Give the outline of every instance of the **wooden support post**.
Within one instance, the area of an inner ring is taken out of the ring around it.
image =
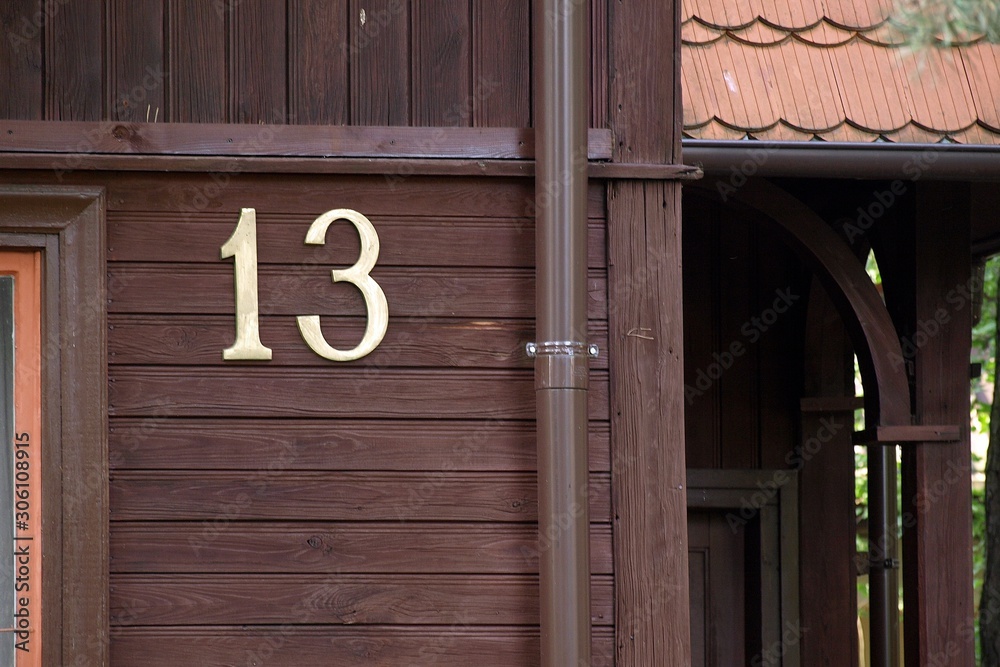
[[[801,599],[823,603],[801,605],[800,612],[801,638],[800,656],[802,665],[856,665],[858,657],[856,578],[855,554],[857,526],[854,517],[854,457],[851,439],[855,407],[860,407],[854,399],[854,370],[850,362],[852,350],[843,322],[826,292],[814,278],[809,294],[805,344],[804,379],[806,399],[801,402],[801,444],[796,465],[800,465],[799,545]],[[775,467],[784,461],[774,461]]]
[[[911,276],[915,298],[908,339],[904,338],[902,351],[914,353],[916,423],[961,425],[961,437],[956,443],[919,443],[903,447],[902,497],[903,505],[904,652],[906,666],[945,665],[971,667],[974,663],[974,631],[972,575],[971,495],[969,429],[969,387],[968,372],[971,333],[970,264],[970,194],[967,184],[919,183],[914,228],[915,249]]]
[[[684,422],[680,187],[677,182],[624,180],[609,182],[609,335],[611,374],[611,410],[616,610],[616,664],[631,667],[654,667],[691,664]],[[633,0],[610,3],[610,114],[616,162],[638,164],[671,164],[680,161],[680,82],[677,52],[680,3],[669,0]]]

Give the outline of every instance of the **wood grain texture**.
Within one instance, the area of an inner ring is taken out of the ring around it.
[[[104,3],[90,2],[73,2],[58,5],[58,10],[48,13],[44,33],[45,90],[46,120],[81,121],[99,121],[105,117],[105,95],[106,75],[104,63]],[[78,135],[72,140],[72,146],[88,144]]]
[[[861,376],[865,385],[865,424],[891,426],[910,425],[909,386],[903,366],[896,361],[903,357],[895,327],[881,298],[848,244],[830,228],[814,210],[787,191],[764,180],[748,182],[734,197],[736,201],[748,205],[767,217],[760,218],[773,226],[823,283],[842,316],[856,350]],[[696,187],[712,187],[707,183]]]
[[[212,627],[201,629],[124,629],[116,634],[111,653],[114,664],[126,667],[173,667],[180,664],[241,664],[247,660],[265,661],[269,667],[294,667],[329,664],[346,667],[367,667],[371,665],[404,665],[418,667],[467,667],[471,664],[480,667],[540,667],[538,630],[529,628],[471,628],[460,614],[448,624],[434,629],[375,626],[350,628],[292,628],[283,626],[254,628]],[[592,667],[613,667],[613,636],[607,629],[596,628],[593,634]]]
[[[396,316],[413,317],[528,318],[533,312],[534,277],[532,271],[519,269],[376,269],[371,274],[385,292],[391,313]],[[233,310],[233,268],[220,262],[218,266],[194,265],[114,264],[109,271],[109,313],[137,313],[218,314]],[[259,267],[258,276],[261,315],[366,315],[364,301],[359,290],[348,283],[331,283],[329,266],[272,266]],[[596,320],[606,316],[606,278],[601,270],[592,270],[588,280],[590,316]]]
[[[228,8],[225,0],[206,2],[202,0],[167,0],[170,74],[168,85],[169,112],[164,119],[171,122],[190,123],[223,123],[229,121],[229,71],[227,65]]]
[[[112,0],[108,5],[108,22],[110,54],[107,110],[111,120],[137,122],[167,121],[166,92],[166,72],[164,34],[164,3],[160,0]]]
[[[614,158],[615,162],[631,162],[661,164],[679,163],[682,114],[680,99],[680,61],[679,57],[680,1],[644,0],[643,1],[610,3],[609,22],[609,93],[611,113],[609,123],[615,135]]]
[[[375,351],[356,362],[370,375],[389,368],[532,368],[532,362],[525,352],[525,344],[534,338],[533,323],[528,320],[461,320],[442,318],[394,318],[385,337]],[[113,365],[165,365],[220,366],[234,364],[223,360],[221,350],[231,345],[235,336],[234,317],[205,316],[187,317],[114,315],[109,320],[109,362]],[[270,366],[305,366],[317,363],[318,357],[305,345],[293,318],[268,317],[261,320],[261,338],[274,352]],[[594,369],[607,369],[607,330],[605,321],[592,320],[588,339],[605,352],[589,362]],[[364,318],[332,318],[325,325],[341,333],[346,340],[361,340],[366,324]]]
[[[66,122],[56,124],[17,120],[1,120],[0,150],[14,152],[93,153],[162,155],[251,156],[373,157],[522,159],[535,157],[534,134],[530,128],[405,127],[360,127],[283,125],[272,119],[251,126],[219,123],[122,123]],[[611,135],[607,130],[589,130],[588,158],[596,160],[609,158]],[[235,162],[218,171],[231,175],[241,171]],[[414,172],[404,171],[388,175],[404,180]],[[254,113],[248,105],[244,113]]]
[[[679,190],[675,184],[622,182],[609,185],[609,299],[614,306],[609,315],[610,361],[612,372],[611,411],[616,580],[616,663],[646,667],[690,663],[690,647],[684,441],[684,408],[682,302],[676,297],[682,293]]]
[[[397,0],[349,0],[349,31],[350,39],[348,50],[351,67],[351,124],[359,125],[401,126],[410,124],[411,87],[411,55],[410,48],[411,26],[410,3]]]
[[[105,314],[103,307],[105,202],[100,188],[0,187],[0,244],[9,248],[24,247],[44,252],[42,356],[44,454],[46,463],[41,469],[42,540],[45,545],[45,566],[42,570],[42,652],[54,664],[106,664],[108,644],[107,599],[108,574],[107,421]]]
[[[858,528],[855,516],[854,479],[855,462],[851,440],[855,410],[862,407],[854,396],[853,350],[837,310],[820,284],[814,280],[808,295],[806,324],[804,334],[804,391],[809,396],[801,400],[801,446],[799,543],[801,608],[801,624],[814,630],[802,636],[801,655],[804,664],[856,664],[858,654],[857,607],[857,578],[854,565]],[[823,544],[825,548],[815,549],[815,544]]]
[[[461,614],[469,625],[538,625],[538,576],[529,575],[399,575],[387,576],[261,575],[248,582],[245,577],[220,575],[116,575],[111,582],[111,619],[120,619],[119,627],[137,626],[252,625],[270,624],[309,625],[448,625]],[[613,624],[613,579],[607,575],[598,575],[592,578],[592,622],[599,627]]]
[[[479,91],[492,91],[476,100],[474,107],[474,126],[479,127],[528,127],[532,125],[531,70],[531,5],[520,0],[472,0],[473,42],[473,80]]]
[[[590,127],[601,128],[608,126],[608,109],[609,99],[608,95],[609,73],[609,3],[605,0],[590,0],[590,48],[591,52],[590,81],[591,108],[590,113]]]
[[[474,101],[472,86],[471,30],[471,0],[420,0],[412,4],[411,17],[412,80],[411,121],[413,126],[471,126]]]
[[[970,283],[970,202],[968,185],[922,183],[918,186],[916,212],[910,232],[917,245],[912,267],[897,278],[907,282],[913,275],[914,309],[910,319],[914,332],[918,323],[932,320],[942,307],[950,315],[937,336],[928,336],[915,355],[916,419],[923,424],[948,424],[960,426],[960,440],[950,444],[923,443],[902,448],[902,493],[904,525],[908,516],[916,524],[903,534],[903,577],[906,612],[904,619],[905,659],[907,666],[926,665],[946,654],[953,665],[970,666],[975,663],[970,496],[969,397],[967,368],[971,342],[971,308],[946,299],[958,288]]]
[[[230,120],[235,123],[286,123],[288,119],[287,88],[287,24],[286,3],[269,0],[240,0],[233,3],[228,11],[230,23],[229,44],[229,90]]]
[[[12,153],[0,150],[0,169],[9,174],[14,170],[64,170],[69,160],[77,170],[134,172],[163,170],[172,172],[239,173],[367,175],[389,176],[389,182],[394,184],[406,178],[416,176],[481,177],[505,178],[514,177],[531,178],[535,173],[535,161],[529,160],[446,158],[397,158],[247,157],[110,154]],[[602,162],[589,162],[587,171],[590,179],[655,179],[680,177],[661,174],[670,171],[687,173],[688,168],[671,166],[654,168],[655,177],[642,165],[613,165]]]
[[[348,0],[288,0],[289,58],[288,66],[289,108],[289,122],[299,124],[343,125],[348,122],[349,101],[348,72]]]
[[[537,574],[539,539],[535,525],[440,523],[239,523],[221,519],[215,522],[136,523],[117,522],[110,538],[111,573],[215,573],[278,574],[282,573],[345,574],[392,573]],[[611,531],[608,525],[591,525],[591,570],[593,574],[612,574]]]
[[[533,381],[530,372],[516,370],[431,372],[390,370],[371,375],[350,368],[317,366],[290,372],[286,369],[262,367],[235,367],[220,369],[150,368],[119,367],[110,375],[109,415],[163,417],[167,416],[212,417],[220,414],[233,417],[417,419],[430,417],[444,419],[534,419]],[[589,396],[590,416],[595,419],[607,419],[608,375],[594,371],[590,384]]]
[[[0,30],[5,38],[0,41],[0,71],[4,72],[7,93],[0,96],[0,118],[31,120],[41,120],[43,116],[42,92],[43,88],[42,27],[35,17],[40,17],[41,0],[9,0],[0,7]]]
[[[110,503],[115,508],[112,518],[117,521],[212,520],[224,513],[233,520],[282,520],[293,516],[302,521],[438,521],[527,522],[537,521],[537,476],[529,473],[461,473],[448,471],[395,473],[363,472],[316,473],[284,472],[247,479],[247,475],[243,471],[207,473],[196,475],[186,472],[117,472],[110,484]],[[610,522],[610,480],[608,474],[592,474],[589,484],[591,521]]]
[[[502,421],[444,420],[400,420],[396,421],[237,419],[213,420],[153,418],[115,418],[110,421],[109,461],[112,470],[142,469],[153,470],[244,470],[248,476],[261,471],[357,471],[374,470],[443,473],[453,471],[535,471],[536,465],[534,423]],[[590,421],[589,434],[590,471],[610,471],[608,422]]]
[[[428,267],[461,266],[527,268],[534,267],[534,222],[527,218],[493,218],[485,219],[412,215],[408,216],[371,216],[380,240],[378,266],[413,266]],[[112,262],[220,263],[219,250],[235,229],[238,214],[213,214],[190,216],[190,221],[178,220],[175,212],[144,212],[125,215],[114,213],[108,219],[108,259]],[[306,232],[317,215],[278,215],[262,213],[257,216],[258,261],[259,265],[305,263],[324,265],[350,265],[356,261],[360,250],[358,234],[352,225],[344,220],[328,228],[323,246],[308,246],[303,242]],[[604,220],[590,220],[588,231],[588,266],[595,269],[606,267],[606,233]]]

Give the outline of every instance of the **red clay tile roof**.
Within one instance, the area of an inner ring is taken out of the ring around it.
[[[719,139],[878,141],[921,143],[948,141],[977,144],[1000,144],[1000,46],[973,40],[961,47],[910,50],[904,45],[901,33],[889,22],[892,0],[682,0],[682,65],[685,137]]]

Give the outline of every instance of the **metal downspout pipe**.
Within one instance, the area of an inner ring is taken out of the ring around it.
[[[536,343],[529,344],[529,353],[535,357],[537,428],[541,667],[587,667],[591,664],[587,414],[588,361],[587,328],[587,220],[588,30],[588,4],[575,0],[539,0],[534,6],[536,169]]]
[[[894,667],[899,664],[899,622],[897,572],[900,564],[897,558],[896,463],[895,445],[873,443],[868,446],[869,522],[870,559],[869,564],[870,638],[870,664],[874,667]]]

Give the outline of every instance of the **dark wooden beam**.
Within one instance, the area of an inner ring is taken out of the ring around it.
[[[879,443],[883,444],[934,443],[956,443],[962,438],[962,427],[957,425],[945,425],[879,426],[856,432],[853,438],[854,444],[863,445]]]
[[[893,322],[879,294],[848,245],[808,206],[781,188],[758,178],[751,181],[728,195],[734,202],[748,206],[766,215],[790,242],[792,246],[813,269],[840,313],[855,348],[865,389],[866,422],[872,425],[909,425],[911,421],[909,391],[903,360],[903,355]],[[693,186],[713,190],[726,184],[714,179],[694,182]]]
[[[923,442],[904,448],[902,461],[904,620],[905,661],[907,666],[938,664],[971,667],[975,662],[972,572],[971,493],[971,455],[969,441],[969,381],[967,372],[971,341],[971,302],[959,297],[970,282],[970,195],[968,185],[919,182],[915,217],[909,232],[915,240],[915,253],[903,281],[912,281],[915,298],[911,320],[914,332],[922,322],[938,321],[938,333],[921,337],[914,359],[916,420],[920,423],[961,425],[958,440],[948,444]]]
[[[810,629],[802,635],[800,651],[803,665],[854,665],[858,656],[856,621],[857,608],[855,567],[852,557],[856,550],[856,532],[854,486],[854,452],[850,440],[855,410],[862,407],[860,398],[854,396],[853,351],[844,325],[832,301],[818,281],[814,279],[809,292],[805,330],[803,379],[806,396],[800,400],[800,437],[794,462],[800,468],[798,541],[800,564],[801,627]]]
[[[611,406],[616,612],[616,664],[640,667],[691,664],[685,453],[680,188],[677,182],[624,180],[608,182],[609,292],[609,362],[614,371]],[[615,163],[660,165],[680,162],[679,0],[632,0],[609,3],[609,106]]]
[[[96,122],[57,122],[2,120],[0,124],[0,151],[6,152],[94,154],[317,157],[527,159],[535,156],[534,132],[527,128],[404,127],[315,126],[295,125]],[[602,129],[590,129],[588,139],[588,159],[610,159],[612,152],[610,131]]]

